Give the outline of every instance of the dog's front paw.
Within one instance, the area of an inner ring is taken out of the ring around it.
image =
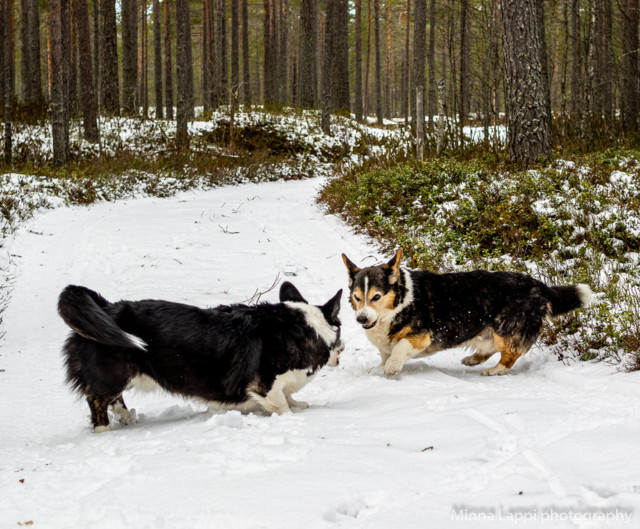
[[[288,402],[291,407],[293,407],[301,409],[305,409],[309,408],[309,404],[306,402],[302,401],[298,401],[291,398],[290,399],[289,397]]]
[[[501,364],[499,364],[495,366],[495,367],[484,370],[480,373],[484,376],[491,376],[502,375],[506,374],[509,370],[510,369]]]
[[[397,375],[401,371],[403,366],[403,362],[397,359],[391,358],[385,363],[384,372],[385,376],[389,377]]]
[[[461,363],[466,366],[473,366],[477,365],[481,363],[481,360],[474,354],[466,357],[461,360]]]

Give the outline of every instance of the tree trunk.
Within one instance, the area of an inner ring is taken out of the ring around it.
[[[638,100],[639,78],[638,56],[639,38],[638,28],[640,0],[624,0],[621,8],[622,14],[622,79],[621,102],[621,113],[623,129],[626,133],[638,130]]]
[[[288,26],[289,28],[289,11],[288,0],[280,0],[279,10],[280,14],[278,28],[278,55],[279,59],[278,64],[278,100],[280,104],[286,104],[288,92],[288,73],[289,63],[288,59],[289,37]]]
[[[100,14],[100,54],[101,106],[104,113],[111,115],[118,115],[120,110],[119,93],[118,66],[117,37],[116,14],[115,0],[100,0],[99,4]]]
[[[411,17],[411,0],[407,0],[406,12],[405,43],[402,65],[401,102],[401,111],[404,116],[405,121],[405,125],[409,125],[409,72],[410,50],[410,39]]]
[[[160,19],[160,13],[159,0],[153,0],[153,27],[154,49],[154,76],[155,98],[155,117],[162,119],[163,115],[162,79],[162,33]]]
[[[365,117],[370,111],[370,74],[371,52],[372,19],[372,12],[371,5],[373,0],[367,0],[367,51],[365,65],[364,97],[363,105]]]
[[[243,72],[243,100],[245,107],[249,108],[252,103],[252,96],[251,83],[250,66],[249,43],[249,27],[248,4],[248,0],[241,0],[242,36],[242,50]]]
[[[430,0],[429,21],[429,45],[427,53],[427,58],[429,75],[428,82],[428,96],[427,111],[429,115],[429,123],[432,128],[434,124],[434,115],[436,114],[437,100],[436,75],[435,58],[435,44],[436,22],[436,13],[435,4],[436,0]]]
[[[214,81],[215,85],[215,98],[214,107],[228,103],[228,73],[227,50],[226,21],[226,0],[216,0],[216,14],[215,18],[216,24],[216,29],[215,33],[216,43],[215,77]]]
[[[416,114],[416,96],[418,89],[422,89],[423,95],[425,92],[425,70],[426,36],[426,0],[415,0],[414,5],[414,49],[413,74],[411,96],[412,114],[415,122]]]
[[[384,107],[384,114],[387,118],[391,118],[391,105],[392,101],[391,90],[391,5],[390,0],[387,0],[386,5],[385,21],[386,29],[385,63],[385,81],[384,98],[385,102]]]
[[[94,83],[94,91],[98,108],[101,101],[101,90],[100,57],[101,57],[100,46],[99,0],[92,0],[92,22],[93,54],[92,59],[93,63]]]
[[[138,77],[137,81],[138,93],[138,103],[142,108],[142,117],[148,118],[148,49],[147,26],[147,0],[140,0],[139,7],[140,5],[139,14],[140,20],[139,31],[140,35],[138,49]]]
[[[69,110],[71,116],[78,116],[78,70],[79,66],[78,61],[78,46],[77,27],[75,21],[76,0],[70,0],[70,14],[70,57],[69,80]]]
[[[332,30],[335,11],[335,0],[326,0],[324,36],[323,55],[322,84],[322,115],[321,126],[324,133],[330,135],[330,126],[332,79],[333,45],[334,32]]]
[[[332,56],[332,78],[331,82],[332,90],[332,107],[335,111],[349,114],[350,108],[349,73],[349,56],[348,23],[349,17],[347,0],[333,0],[333,13],[331,25],[326,27],[324,31],[333,31],[331,52]]]
[[[381,86],[381,69],[380,36],[380,9],[379,0],[374,0],[374,37],[375,41],[374,45],[375,51],[374,50],[375,58],[375,88],[376,110],[377,120],[381,125],[383,122],[383,112]]]
[[[238,92],[240,88],[240,77],[239,54],[240,43],[239,12],[238,0],[231,0],[231,81],[232,101],[238,100]]]
[[[189,87],[190,81],[189,77],[192,73],[189,63],[189,58],[188,47],[190,43],[190,23],[189,0],[176,0],[176,51],[177,73],[177,129],[176,142],[178,149],[187,149],[189,145],[188,123],[192,110],[190,106]]]
[[[315,106],[317,99],[317,94],[316,90],[317,84],[315,70],[316,60],[315,35],[316,29],[315,10],[315,0],[301,0],[300,5],[300,27],[298,79],[299,101],[300,106],[304,108],[311,108]]]
[[[0,0],[0,92],[2,104],[1,110],[3,115],[4,127],[4,163],[11,166],[12,160],[12,111],[13,89],[13,57],[10,43],[12,30],[11,26],[12,0]]]
[[[89,17],[87,4],[87,0],[75,0],[75,20],[78,36],[80,83],[81,104],[83,115],[84,137],[87,141],[95,143],[99,142],[99,131],[97,121],[97,102],[94,87],[91,48],[91,38],[89,28]]]
[[[470,65],[471,60],[470,25],[469,0],[462,0],[460,3],[460,32],[461,36],[460,55],[460,62],[459,123],[460,130],[462,131],[468,115],[470,111]]]
[[[581,121],[582,107],[581,89],[582,81],[581,68],[582,70],[582,52],[580,28],[580,17],[579,0],[572,0],[571,19],[571,46],[572,50],[571,55],[570,103],[570,111],[571,119],[574,129],[579,129]]]
[[[362,68],[362,0],[355,0],[355,56],[354,60],[355,76],[355,92],[354,107],[355,117],[360,123],[363,119]]]
[[[65,0],[50,0],[49,32],[51,47],[51,103],[52,134],[53,144],[53,163],[57,166],[64,165],[68,160],[68,132],[66,120],[64,95],[66,91],[64,71],[64,57],[63,53],[64,45],[63,29],[64,19],[62,4]]]
[[[40,28],[39,5],[37,0],[21,0],[21,26],[22,56],[21,66],[22,98],[23,103],[33,111],[37,113],[39,110],[43,100],[40,64]]]
[[[546,109],[544,114],[549,121],[547,126],[550,131],[551,129],[552,121],[550,80],[545,28],[545,21],[544,0],[538,0],[535,2],[538,31],[539,32],[538,39],[540,47],[540,59],[542,76],[542,80]]]
[[[138,40],[137,36],[138,26],[137,21],[138,19],[137,0],[122,0],[122,11],[121,11],[122,23],[122,105],[124,113],[130,115],[136,115],[139,102],[137,90],[138,74]]]
[[[163,0],[164,22],[164,45],[165,77],[165,92],[166,118],[172,120],[174,115],[173,110],[173,104],[174,100],[173,95],[173,73],[172,61],[171,18],[170,0]]]
[[[507,130],[510,158],[515,162],[528,166],[536,163],[539,159],[550,160],[552,152],[549,127],[550,119],[547,115],[547,105],[541,57],[540,31],[538,27],[536,0],[501,0],[502,12],[504,53],[506,82]]]

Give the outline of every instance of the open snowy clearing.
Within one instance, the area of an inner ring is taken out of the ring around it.
[[[15,281],[1,331],[5,333],[0,352],[0,527],[90,528],[355,528],[490,527],[515,525],[531,527],[637,527],[640,514],[640,373],[626,374],[604,364],[561,365],[549,352],[536,347],[504,377],[481,378],[482,366],[471,368],[460,365],[465,350],[445,351],[425,360],[410,361],[398,378],[385,379],[376,368],[380,357],[355,322],[345,294],[341,313],[346,347],[339,368],[326,368],[296,396],[310,403],[309,409],[280,416],[242,415],[238,412],[209,413],[204,405],[166,394],[127,392],[125,402],[137,411],[138,423],[101,434],[91,433],[87,406],[65,387],[60,350],[68,330],[56,314],[57,295],[69,283],[87,285],[111,300],[161,298],[204,306],[245,301],[270,287],[276,278],[291,280],[312,303],[323,303],[347,282],[341,251],[359,263],[372,264],[383,258],[369,242],[314,205],[321,179],[282,183],[255,184],[184,193],[169,199],[148,198],[49,211],[26,224],[2,250],[12,254]],[[277,288],[261,296],[263,301],[277,301]]]

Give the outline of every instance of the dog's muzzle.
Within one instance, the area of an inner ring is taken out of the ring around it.
[[[363,326],[364,329],[368,330],[372,328],[376,325],[377,321],[377,314],[374,310],[369,307],[365,307],[356,313],[356,321]]]

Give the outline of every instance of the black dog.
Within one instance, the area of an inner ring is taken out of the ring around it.
[[[325,364],[336,366],[343,347],[338,316],[340,306],[341,290],[322,307],[310,306],[293,285],[285,281],[280,290],[280,304],[261,303],[255,306],[235,305],[206,309],[160,300],[125,301],[110,303],[97,293],[82,286],[67,286],[60,295],[58,309],[63,320],[73,331],[63,347],[68,383],[87,398],[94,432],[109,430],[108,408],[110,404],[125,425],[132,421],[124,402],[121,394],[127,387],[152,382],[173,393],[202,400],[208,403],[247,410],[262,408],[268,412],[281,414],[290,410],[290,406],[307,407],[305,403],[296,402],[290,395],[303,387]]]
[[[409,270],[401,267],[402,248],[388,263],[361,269],[342,254],[349,276],[350,298],[357,320],[365,330],[369,339],[379,350],[386,375],[391,376],[400,372],[405,362],[410,358],[426,356],[442,350],[460,346],[470,348],[474,353],[462,360],[463,365],[474,366],[487,360],[496,352],[500,352],[501,358],[496,366],[483,371],[482,375],[502,375],[508,372],[518,358],[526,353],[536,340],[544,321],[590,304],[593,293],[587,285],[565,286],[549,286],[527,275],[518,273],[478,271],[441,274],[417,270]]]

